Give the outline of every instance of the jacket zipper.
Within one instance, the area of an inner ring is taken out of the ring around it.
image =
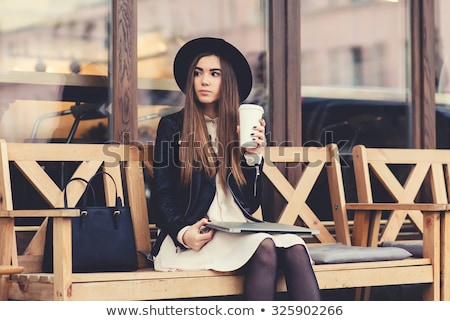
[[[260,170],[258,165],[255,166],[256,172],[256,176],[254,181],[253,196],[256,196],[257,192],[257,182],[260,175]]]

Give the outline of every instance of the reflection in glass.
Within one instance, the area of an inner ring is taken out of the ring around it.
[[[331,1],[301,0],[301,44],[302,52],[301,61],[302,89],[303,140],[304,144],[324,144],[334,142],[340,144],[342,153],[350,153],[355,143],[373,147],[408,147],[410,143],[409,129],[410,125],[409,114],[410,106],[407,100],[407,46],[409,34],[407,30],[407,1],[351,1],[347,0]]]
[[[450,31],[450,22],[446,14],[450,8],[450,2],[446,0],[435,1],[435,23],[436,27],[435,48],[436,80],[436,95],[435,99],[436,103],[436,144],[437,148],[450,148]]]
[[[74,0],[64,1],[42,0],[18,0],[16,1],[0,1],[0,138],[13,142],[34,141],[53,141],[74,142],[78,141],[95,142],[107,140],[108,74],[108,68],[110,0]]]

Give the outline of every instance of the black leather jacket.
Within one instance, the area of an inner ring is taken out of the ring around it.
[[[187,225],[191,225],[205,217],[215,195],[216,187],[215,178],[209,178],[203,171],[194,171],[190,185],[184,187],[180,183],[180,171],[179,152],[184,110],[161,118],[158,128],[154,151],[154,176],[152,184],[150,202],[150,209],[159,229],[161,230],[153,247],[151,255],[156,256],[163,240],[168,234],[178,247],[183,248],[185,247],[177,241],[177,236],[180,230]],[[247,184],[239,187],[230,171],[227,176],[227,185],[232,194],[234,199],[246,217],[252,220],[258,220],[251,216],[258,208],[261,203],[260,193],[261,189],[261,179],[258,179],[262,169],[263,161],[260,165],[249,166],[242,156],[241,165]]]

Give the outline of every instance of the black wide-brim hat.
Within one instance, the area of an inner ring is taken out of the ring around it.
[[[246,59],[238,49],[224,40],[219,38],[204,37],[194,39],[188,42],[181,47],[175,57],[173,66],[175,79],[180,89],[185,92],[186,84],[190,65],[197,56],[204,53],[208,53],[215,54],[219,56],[230,63],[233,69],[237,79],[239,91],[240,102],[243,102],[248,96],[252,87],[252,76],[251,69]]]

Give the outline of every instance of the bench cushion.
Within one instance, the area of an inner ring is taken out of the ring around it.
[[[381,261],[405,259],[413,255],[405,249],[397,247],[369,247],[349,246],[337,243],[339,244],[332,244],[321,246],[314,246],[309,248],[310,253],[313,260],[316,264],[345,263]]]
[[[423,242],[419,240],[420,241],[410,241],[406,242],[398,241],[386,241],[381,243],[380,246],[383,247],[395,247],[402,248],[410,252],[415,257],[423,257]]]

